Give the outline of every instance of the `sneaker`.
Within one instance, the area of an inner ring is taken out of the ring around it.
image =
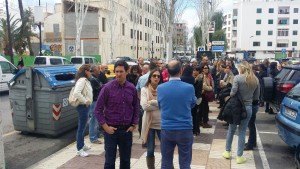
[[[90,146],[84,145],[82,149],[83,151],[87,151],[91,149],[91,147]]]
[[[222,155],[224,158],[229,159],[230,159],[231,155],[230,156],[230,151],[224,151]]]
[[[246,158],[242,156],[237,156],[236,162],[238,163],[236,164],[242,164],[246,162]]]
[[[81,157],[87,157],[88,156],[88,152],[87,154],[82,148],[81,150],[77,151],[77,155],[79,155]]]
[[[90,143],[97,144],[102,144],[102,142],[101,141],[97,139],[97,140],[90,141],[92,142]]]

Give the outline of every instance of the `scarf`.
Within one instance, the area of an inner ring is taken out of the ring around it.
[[[151,84],[149,84],[148,87],[149,100],[153,100],[156,99],[157,94],[157,90],[153,88]]]

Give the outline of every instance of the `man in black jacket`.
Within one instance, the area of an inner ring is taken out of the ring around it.
[[[92,77],[89,79],[93,90],[93,101],[90,107],[89,116],[90,114],[89,132],[89,138],[91,143],[99,144],[103,143],[98,139],[100,136],[99,126],[97,121],[95,118],[94,111],[97,99],[101,89],[102,84],[98,78],[100,73],[99,65],[95,64],[91,66]]]

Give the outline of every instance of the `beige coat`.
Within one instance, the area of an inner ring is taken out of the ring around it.
[[[79,101],[81,105],[85,105],[88,100],[91,104],[93,101],[93,94],[91,85],[89,80],[86,80],[88,79],[83,77],[79,79],[78,79],[75,85],[74,93],[74,97],[76,97]]]
[[[144,111],[142,123],[142,126],[141,137],[143,141],[143,143],[146,143],[148,135],[149,129],[152,128],[157,129],[161,129],[160,126],[160,113],[157,100],[149,100],[149,96],[148,89],[147,87],[143,87],[141,90],[141,97],[140,104],[142,107]],[[156,124],[153,124],[154,123]]]
[[[233,84],[234,74],[233,73],[229,73],[226,78],[227,79],[224,79],[221,83],[220,81],[220,86],[223,87],[224,87],[228,84],[230,83]]]
[[[212,91],[213,89],[211,85],[210,86],[210,82],[207,76],[208,75],[202,74],[204,75],[203,80],[203,86],[202,93],[204,93],[206,91]]]

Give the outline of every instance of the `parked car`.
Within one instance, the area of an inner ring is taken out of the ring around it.
[[[273,79],[270,77],[265,77],[263,80],[264,84],[264,91],[263,95],[265,101],[270,103],[270,107],[271,107],[274,113],[278,113],[280,106],[281,103],[286,94],[287,93],[296,85],[300,82],[300,65],[288,65],[290,66],[283,67],[283,68],[277,76]]]
[[[127,62],[136,62],[136,60],[128,56],[120,56],[115,58],[117,59],[115,60],[123,60]]]
[[[298,168],[300,168],[299,164],[300,162],[300,131],[300,84],[298,84],[292,89],[287,93],[282,102],[279,113],[275,116],[276,121],[276,125],[278,129],[278,133],[281,138],[286,144],[295,149],[295,162]]]
[[[36,56],[33,64],[36,65],[48,65],[46,66],[53,65],[60,65],[73,64],[70,61],[63,57],[59,56]]]
[[[8,83],[14,76],[18,71],[19,69],[5,58],[2,56],[0,56],[0,92],[7,91],[9,90],[8,85]]]
[[[81,65],[86,64],[96,64],[99,62],[94,58],[96,57],[88,56],[72,56],[71,58],[71,62],[74,64],[76,68],[79,68]]]

